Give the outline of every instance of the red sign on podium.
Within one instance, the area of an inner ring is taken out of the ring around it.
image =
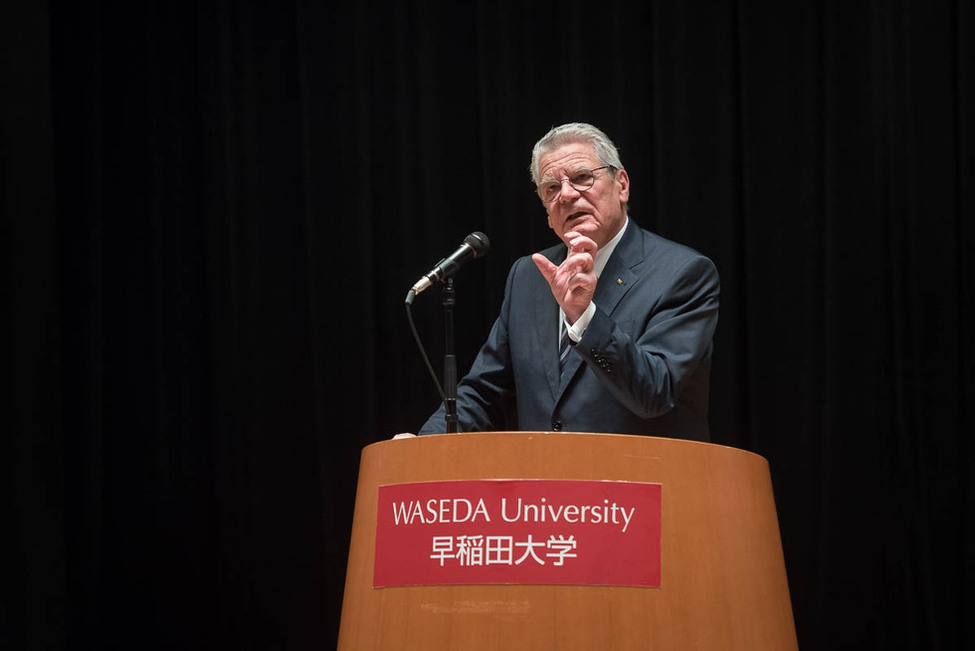
[[[475,584],[543,584],[660,587],[661,567],[661,484],[608,481],[528,480],[475,480],[413,483],[379,486],[379,491],[373,587]]]

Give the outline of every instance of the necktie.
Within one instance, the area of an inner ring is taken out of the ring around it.
[[[570,339],[568,331],[563,322],[560,325],[561,337],[560,335],[559,353],[560,375],[564,372],[566,362],[574,342]]]

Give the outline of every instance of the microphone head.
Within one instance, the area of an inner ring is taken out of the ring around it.
[[[473,232],[464,239],[464,243],[471,247],[475,257],[479,257],[487,253],[490,245],[488,237],[483,232]]]

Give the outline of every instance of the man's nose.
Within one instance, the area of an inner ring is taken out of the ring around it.
[[[567,199],[571,200],[577,197],[581,194],[570,182],[567,178],[561,180],[561,185],[560,200],[564,201]]]

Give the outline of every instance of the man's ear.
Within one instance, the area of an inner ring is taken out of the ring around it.
[[[621,169],[616,171],[616,182],[620,184],[621,187],[620,192],[620,202],[623,204],[627,204],[629,195],[629,180],[627,172]]]

